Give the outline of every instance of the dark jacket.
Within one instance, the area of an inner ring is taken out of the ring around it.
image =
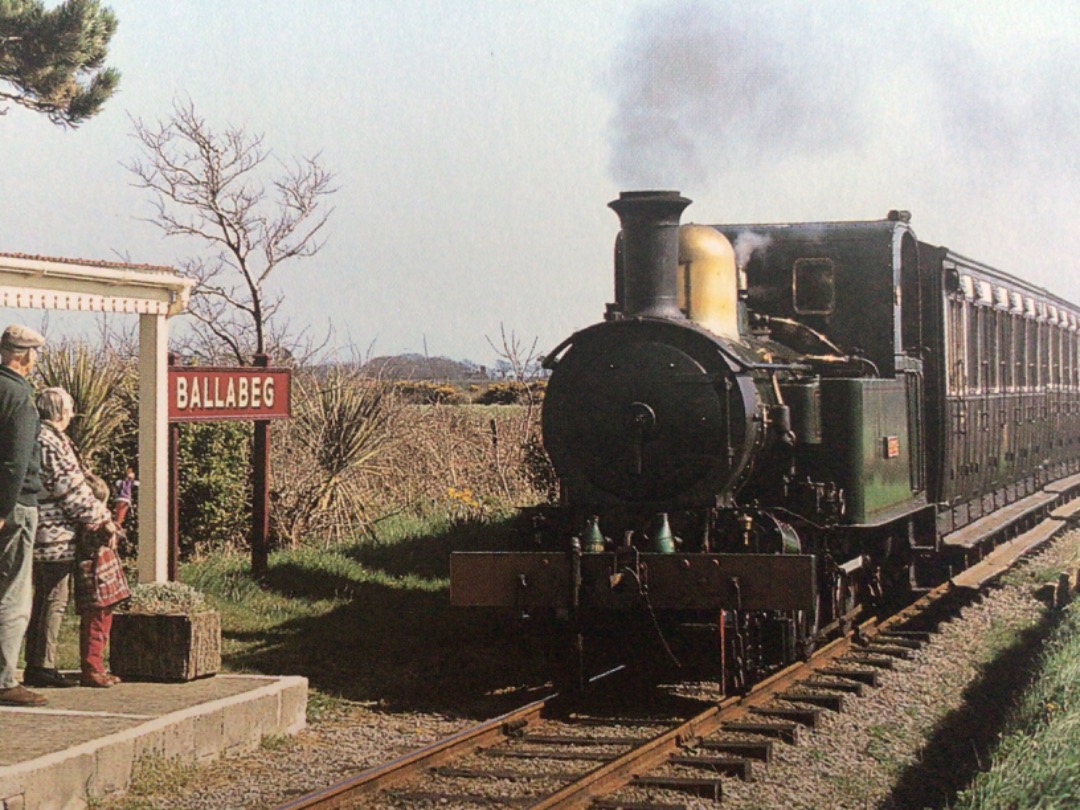
[[[37,493],[41,490],[40,473],[40,451],[38,441],[40,425],[38,413],[33,401],[33,389],[22,375],[0,364],[0,518],[7,520],[17,503],[27,506],[37,506]]]

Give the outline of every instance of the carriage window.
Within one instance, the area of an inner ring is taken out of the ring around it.
[[[1009,319],[1012,336],[1012,360],[1013,364],[1012,383],[1014,390],[1021,390],[1024,383],[1024,323],[1021,317],[1010,313]]]
[[[793,292],[795,312],[801,314],[832,314],[835,306],[835,268],[832,259],[804,259],[795,260],[793,270]]]
[[[1038,353],[1038,324],[1032,320],[1026,320],[1026,326],[1027,332],[1026,361],[1027,377],[1026,384],[1030,390],[1034,391],[1038,385],[1037,363]]]
[[[1055,389],[1059,388],[1061,384],[1061,331],[1055,324],[1049,328],[1051,341],[1051,382]]]
[[[1000,328],[1000,337],[999,341],[1000,353],[1001,383],[1002,389],[1006,391],[1014,391],[1016,386],[1015,369],[1015,346],[1013,328],[1013,315],[1008,312],[1000,312],[998,316]]]
[[[1038,384],[1041,390],[1046,390],[1050,384],[1050,356],[1049,337],[1050,327],[1046,322],[1039,324],[1039,379]]]
[[[1001,379],[1000,374],[1000,346],[998,338],[999,330],[998,322],[1000,313],[993,309],[984,309],[983,314],[984,327],[983,332],[984,341],[983,362],[985,373],[984,382],[990,392],[995,393],[1000,392]]]
[[[984,314],[980,308],[969,302],[965,306],[967,318],[967,388],[968,393],[977,393],[982,390],[985,381],[981,355],[983,346]]]
[[[1068,390],[1071,384],[1071,363],[1070,340],[1071,336],[1067,330],[1067,325],[1063,324],[1059,327],[1060,365],[1060,382],[1061,390]]]
[[[1071,337],[1073,356],[1074,359],[1072,368],[1073,374],[1073,386],[1074,390],[1080,390],[1080,344],[1077,343],[1080,341],[1080,335],[1074,333]]]
[[[1078,386],[1077,374],[1078,370],[1077,365],[1078,361],[1077,346],[1077,334],[1070,332],[1067,337],[1067,341],[1069,348],[1069,383],[1071,390],[1076,391]]]
[[[949,393],[953,395],[960,395],[964,392],[966,371],[964,317],[964,304],[962,300],[952,299],[949,301],[948,320],[948,355],[949,359],[948,380]]]

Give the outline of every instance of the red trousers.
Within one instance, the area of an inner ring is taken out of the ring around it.
[[[80,617],[80,647],[81,669],[84,674],[94,673],[103,674],[107,671],[104,664],[104,652],[109,640],[112,622],[113,607],[104,608],[83,608]]]
[[[122,527],[127,514],[131,505],[129,501],[116,501],[114,504],[114,521],[117,525]]]

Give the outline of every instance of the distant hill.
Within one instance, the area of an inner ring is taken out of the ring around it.
[[[407,380],[466,380],[470,379],[483,380],[488,379],[487,369],[468,360],[458,361],[443,356],[431,357],[413,353],[399,355],[377,357],[368,361],[363,367],[364,371],[384,379]]]

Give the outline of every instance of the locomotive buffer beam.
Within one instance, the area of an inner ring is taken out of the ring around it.
[[[799,610],[813,612],[816,606],[816,558],[812,555],[790,554],[665,554],[641,553],[636,573],[647,586],[649,603],[657,610]],[[573,563],[565,554],[550,552],[458,552],[451,555],[451,604],[456,607],[493,607],[571,610]],[[605,552],[580,555],[581,601],[598,608],[625,609],[637,604],[635,591],[611,584],[620,581],[616,554]]]

